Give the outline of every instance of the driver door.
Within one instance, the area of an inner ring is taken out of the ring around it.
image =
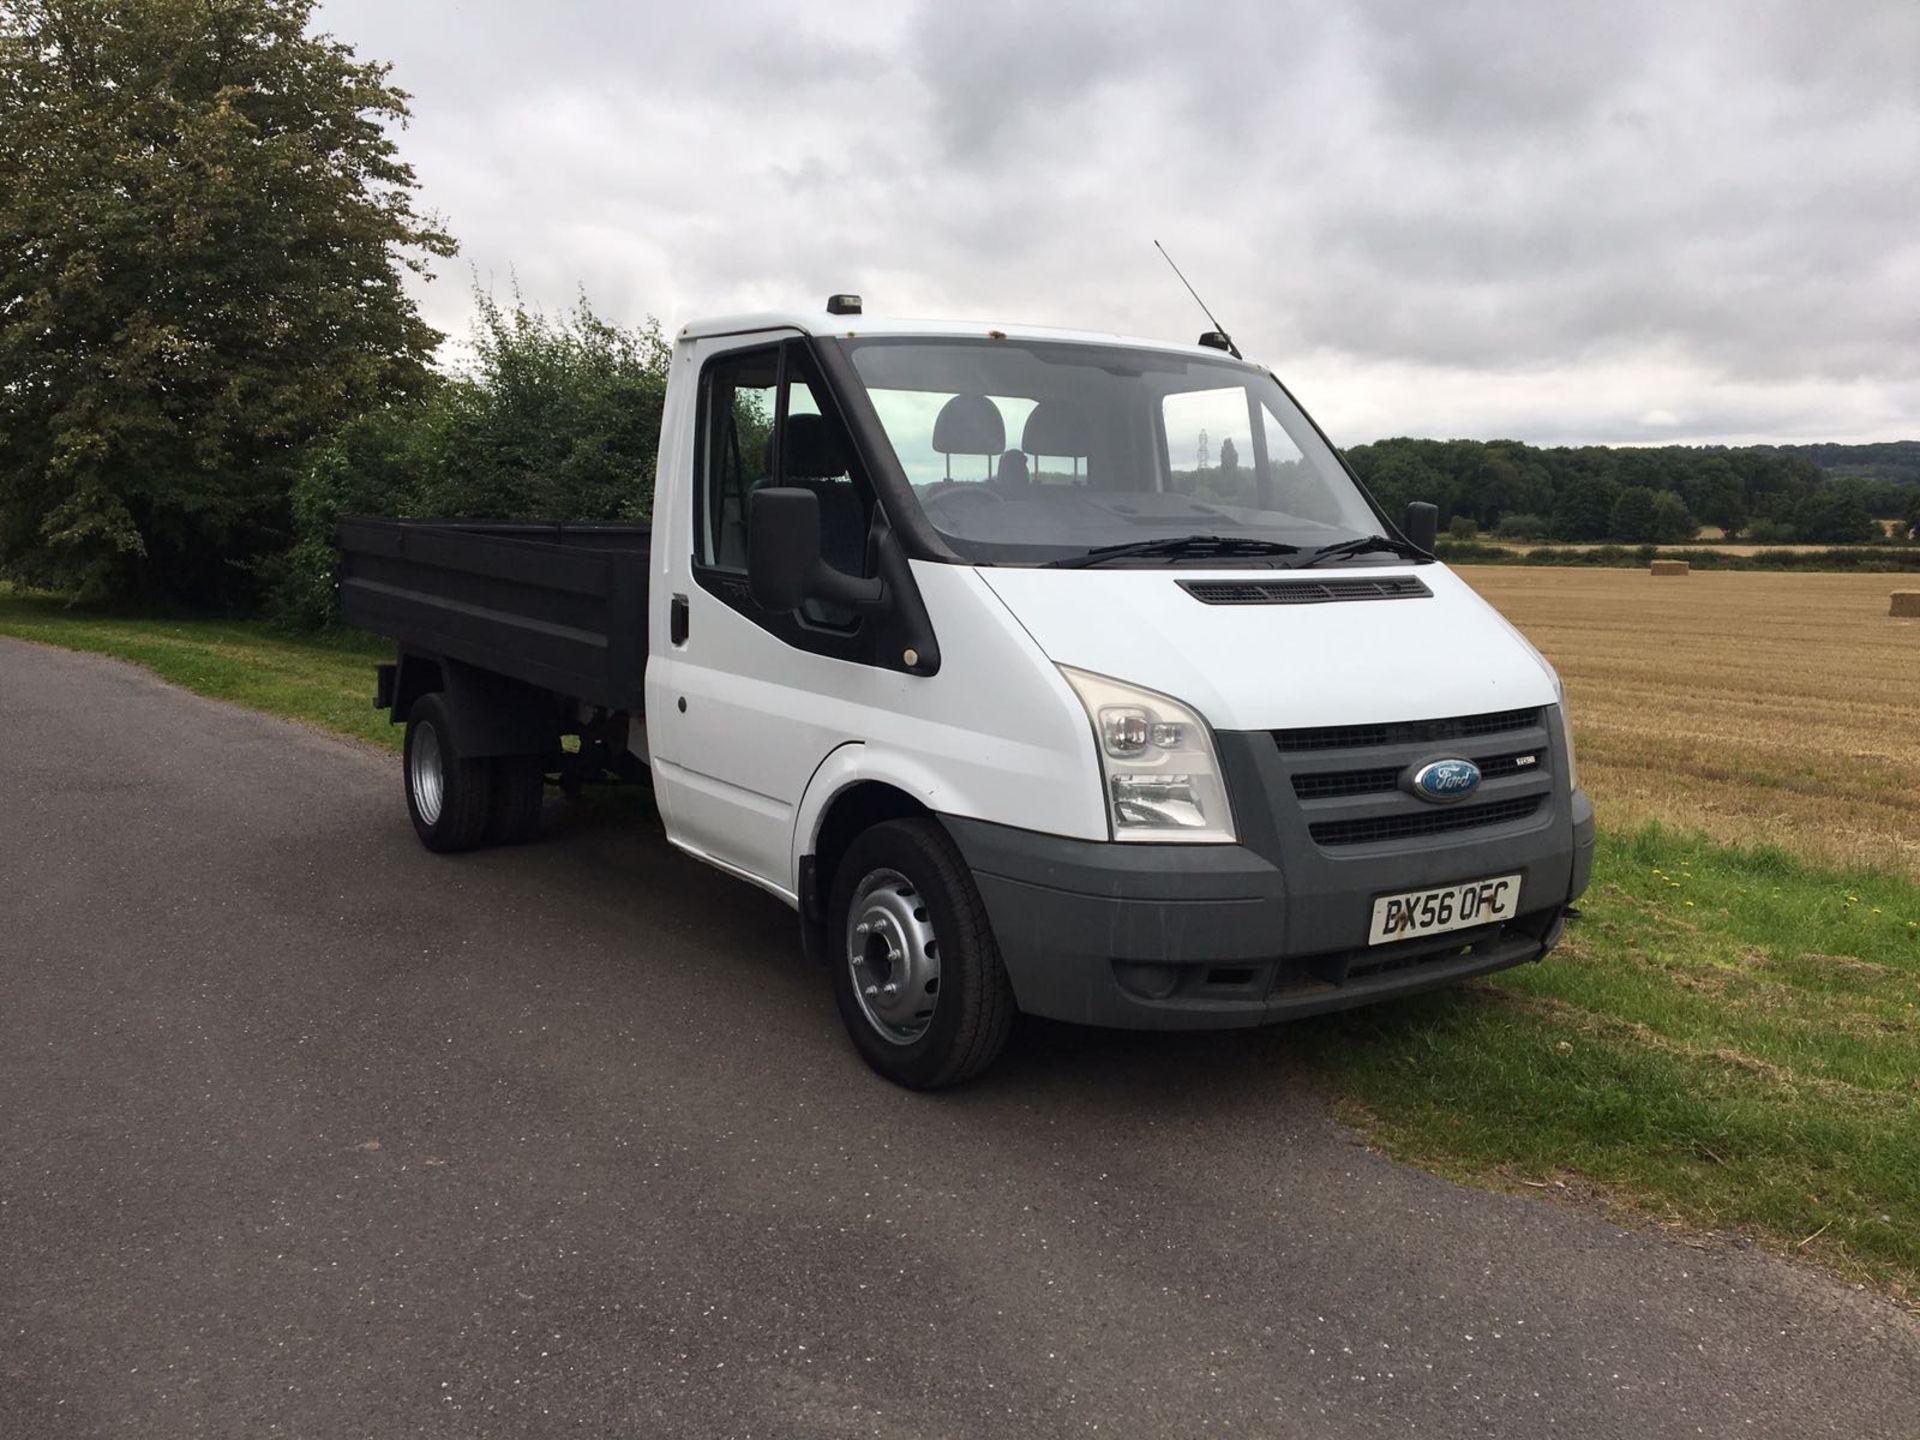
[[[672,842],[791,899],[792,838],[797,807],[814,770],[831,750],[850,739],[851,695],[872,677],[861,659],[864,622],[851,612],[813,603],[790,614],[773,614],[754,604],[747,578],[753,492],[771,484],[803,486],[820,498],[823,555],[838,568],[853,574],[871,574],[873,498],[830,395],[801,342],[772,335],[702,341],[692,357],[699,375],[692,455],[667,524],[665,570],[670,610],[664,628],[656,622],[646,688],[656,789]]]

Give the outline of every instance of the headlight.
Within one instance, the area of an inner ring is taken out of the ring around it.
[[[1085,707],[1095,733],[1113,838],[1120,841],[1233,842],[1236,838],[1223,781],[1208,726],[1195,712],[1169,697],[1065,666],[1058,667]]]
[[[1555,672],[1553,682],[1557,700],[1557,711],[1566,761],[1567,778],[1570,792],[1578,789],[1574,743],[1563,683]]]

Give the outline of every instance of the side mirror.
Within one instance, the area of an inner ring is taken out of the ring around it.
[[[1408,504],[1402,529],[1407,539],[1421,549],[1430,553],[1434,550],[1437,539],[1438,521],[1438,507],[1432,503],[1415,501]]]
[[[749,499],[749,536],[748,583],[754,602],[762,608],[782,613],[797,610],[810,598],[852,606],[873,606],[883,598],[882,581],[845,575],[822,558],[819,501],[814,491],[798,487],[772,487],[753,492]]]
[[[796,610],[808,597],[808,585],[815,569],[822,566],[818,499],[812,492],[797,488],[768,488],[753,492],[749,498],[749,585],[754,602],[763,608],[781,612]]]

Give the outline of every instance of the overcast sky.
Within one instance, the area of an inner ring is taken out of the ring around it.
[[[816,308],[835,289],[864,293],[871,313],[1024,321],[1188,339],[1206,324],[1149,243],[1162,239],[1248,354],[1273,366],[1342,445],[1393,434],[1520,438],[1542,443],[1920,438],[1920,0],[1724,3],[1130,3],[909,3],[557,0],[322,0],[319,25],[393,67],[416,112],[400,143],[462,251],[420,295],[428,318],[459,336],[468,331],[470,278],[561,308],[583,287],[599,312],[626,323],[764,308]]]

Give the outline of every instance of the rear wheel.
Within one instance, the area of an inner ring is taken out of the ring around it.
[[[485,838],[490,844],[518,844],[534,839],[540,828],[545,796],[545,761],[542,757],[504,756],[490,762],[491,776],[488,819]]]
[[[976,885],[945,830],[931,818],[913,818],[879,823],[855,839],[835,872],[827,933],[829,966],[838,1007],[855,1046],[875,1071],[908,1088],[927,1089],[958,1083],[984,1070],[1004,1048],[1014,1014],[1013,996]]]
[[[405,740],[403,769],[409,814],[419,839],[427,848],[444,854],[474,848],[485,840],[489,812],[490,778],[487,762],[461,758],[452,745],[447,702],[439,692],[419,697],[410,713]]]

